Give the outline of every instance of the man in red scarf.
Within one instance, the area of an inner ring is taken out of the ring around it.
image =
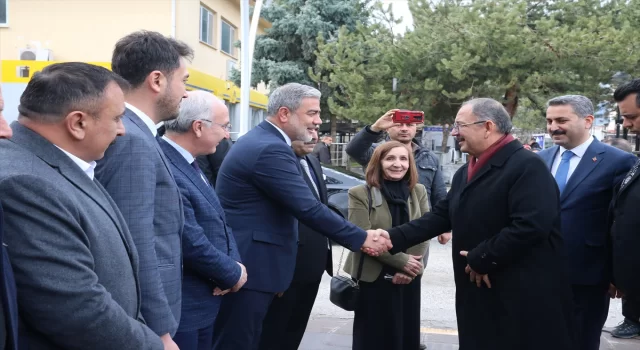
[[[466,350],[570,350],[574,348],[571,291],[566,274],[560,230],[559,197],[557,185],[543,161],[535,154],[524,149],[521,143],[510,134],[512,127],[510,118],[503,106],[493,99],[479,98],[464,103],[456,117],[452,134],[459,140],[461,151],[471,155],[469,163],[460,168],[455,175],[448,196],[421,218],[389,230],[393,246],[391,253],[397,253],[411,246],[451,230],[455,232],[453,261],[456,286],[456,308],[460,346]]]

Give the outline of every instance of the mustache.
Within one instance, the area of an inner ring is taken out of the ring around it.
[[[565,135],[567,133],[564,131],[559,129],[554,131],[550,134],[553,136],[561,135]]]

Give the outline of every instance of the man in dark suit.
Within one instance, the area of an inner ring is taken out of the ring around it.
[[[554,176],[560,190],[561,224],[565,248],[568,258],[568,272],[572,285],[576,322],[576,336],[581,350],[599,350],[601,331],[607,318],[610,298],[608,292],[611,279],[609,263],[609,246],[608,242],[609,228],[607,217],[611,196],[635,161],[635,156],[600,142],[590,135],[594,119],[593,114],[594,110],[592,102],[586,97],[578,95],[568,95],[554,98],[548,101],[546,114],[547,130],[555,145],[538,153]]]
[[[327,238],[313,229],[299,222],[298,232],[299,236],[296,263],[292,282],[288,289],[273,300],[263,323],[263,330],[259,350],[294,350],[298,349],[304,334],[319,288],[322,276],[325,270],[331,277],[333,273],[331,246]],[[326,184],[323,180],[323,174],[321,165],[317,158],[309,154],[314,150],[315,140],[310,142],[292,141],[292,147],[301,164],[308,164],[302,166],[303,170],[302,174],[308,186],[319,201],[326,205],[328,201]]]
[[[188,92],[188,98],[182,102],[179,117],[174,120],[165,122],[166,133],[160,141],[160,145],[171,165],[172,170],[182,196],[185,219],[182,241],[184,261],[184,270],[181,320],[174,340],[181,349],[198,350],[211,350],[212,345],[213,327],[223,295],[228,290],[235,292],[243,286],[247,279],[246,269],[240,262],[240,257],[230,228],[226,223],[225,215],[217,196],[204,175],[199,169],[195,157],[216,151],[217,144],[222,140],[229,137],[229,114],[225,104],[207,91]]]
[[[640,160],[637,160],[622,182],[613,200],[611,216],[613,222],[611,232],[612,238],[613,284],[617,289],[610,294],[623,298],[622,313],[625,318],[623,323],[616,327],[611,333],[614,337],[625,338],[632,338],[640,335],[640,283],[638,279],[638,268],[640,264],[640,236],[637,231],[640,224],[640,217],[637,213],[640,202],[640,188],[639,173]],[[636,134],[640,133],[640,79],[636,79],[628,83],[619,86],[614,93],[614,99],[618,104],[620,114],[623,118],[623,126]]]
[[[145,325],[141,314],[138,256],[129,230],[117,206],[94,177],[95,161],[102,158],[108,146],[125,131],[121,119],[125,111],[123,90],[128,89],[128,83],[105,68],[83,63],[61,63],[48,66],[33,76],[20,99],[19,120],[12,124],[13,138],[0,141],[0,190],[5,217],[5,240],[15,274],[20,314],[29,349],[164,349],[161,339]]]
[[[186,95],[185,81],[188,77],[185,58],[191,57],[193,52],[187,45],[157,33],[141,31],[133,33],[119,40],[115,47],[112,59],[112,69],[131,84],[131,88],[126,94],[126,110],[123,122],[127,130],[126,135],[119,138],[108,150],[96,169],[96,175],[122,211],[132,233],[140,258],[140,266],[142,301],[142,314],[150,328],[160,335],[165,343],[176,347],[171,338],[175,334],[180,320],[182,267],[181,234],[184,220],[180,193],[169,166],[156,139],[156,123],[177,118],[180,103]]]
[[[578,349],[573,338],[573,308],[569,283],[564,268],[564,252],[560,228],[560,210],[557,185],[540,157],[527,150],[510,134],[512,127],[511,118],[500,102],[489,98],[478,98],[465,102],[458,111],[451,135],[459,139],[462,151],[469,154],[471,159],[456,172],[448,196],[419,219],[388,229],[394,245],[391,254],[403,251],[409,247],[453,229],[453,268],[456,287],[456,309],[460,348],[468,350],[565,350]]]
[[[0,349],[18,350],[18,316],[15,281],[12,268],[8,257],[8,253],[4,244],[3,231],[3,219],[2,208],[0,204],[0,242],[2,244],[0,251],[0,287]],[[7,123],[2,114],[4,107],[4,103],[0,86],[0,139],[9,139],[12,135],[12,130]],[[0,203],[2,197],[0,193]]]
[[[331,165],[330,147],[332,143],[332,136],[324,136],[321,141],[317,143],[312,151],[314,156],[318,159],[321,163]]]
[[[222,139],[216,148],[216,152],[212,154],[205,155],[199,156],[196,158],[198,162],[199,166],[213,187],[215,188],[218,174],[223,160],[233,144],[230,138]]]
[[[320,92],[311,87],[293,83],[279,87],[271,93],[266,120],[237,140],[223,163],[218,178],[218,194],[237,242],[240,255],[249,275],[248,283],[239,291],[228,295],[223,301],[214,330],[214,350],[240,349],[253,350],[258,349],[263,320],[276,293],[284,292],[290,285],[294,273],[298,236],[298,219],[308,226],[315,228],[322,234],[352,250],[362,249],[371,254],[379,254],[389,248],[385,230],[364,231],[340,217],[319,201],[302,178],[302,166],[291,148],[291,140],[307,142],[317,135],[317,128],[320,123]]]

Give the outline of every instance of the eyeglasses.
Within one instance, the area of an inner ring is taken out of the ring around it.
[[[453,124],[453,128],[451,129],[459,131],[461,127],[467,127],[473,125],[481,124],[487,122],[484,120],[482,121],[478,121],[469,123],[461,124],[460,124],[456,122]]]
[[[230,132],[232,128],[232,125],[228,123],[229,124],[221,124],[211,121],[213,120],[205,119],[199,119],[197,120],[209,122],[213,124],[217,125],[224,129],[225,131]]]

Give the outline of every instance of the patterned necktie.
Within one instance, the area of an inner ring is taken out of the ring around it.
[[[205,183],[205,184],[210,185],[200,168],[196,159],[191,163],[191,165],[197,172]]]
[[[319,192],[317,186],[313,180],[313,176],[311,175],[310,168],[306,160],[306,159],[303,158],[299,160],[308,177],[313,186],[314,189],[318,197],[319,197]]]
[[[574,154],[572,151],[567,150],[563,152],[559,166],[556,172],[555,178],[559,188],[561,194],[562,193],[566,185],[568,178],[568,173],[569,169],[570,161]]]

